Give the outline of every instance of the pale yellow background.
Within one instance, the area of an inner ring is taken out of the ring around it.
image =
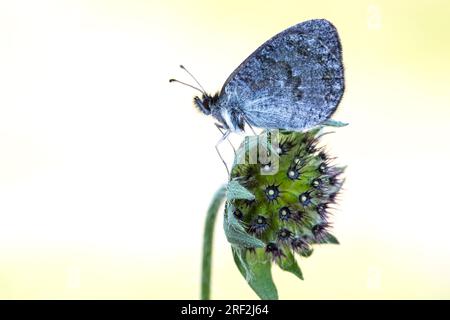
[[[344,298],[450,298],[449,122],[450,118],[450,4],[446,1],[63,1],[0,1],[0,298],[137,298],[141,299],[198,298],[203,218],[212,194],[225,179],[225,171],[213,148],[219,136],[211,120],[196,112],[190,103],[195,91],[168,83],[169,78],[189,79],[177,66],[185,63],[211,93],[219,88],[230,72],[261,43],[279,31],[309,18],[327,18],[337,26],[342,40],[346,70],[346,94],[334,118],[351,123],[325,139],[330,149],[348,169],[340,210],[334,215],[335,233],[342,245],[318,247],[312,257],[300,261],[306,280],[302,282],[274,268],[281,299]],[[219,223],[216,234],[212,297],[244,299],[256,298],[233,264],[229,248]]]

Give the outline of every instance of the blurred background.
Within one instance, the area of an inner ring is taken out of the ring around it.
[[[220,136],[211,119],[194,110],[191,100],[196,91],[168,82],[171,77],[191,81],[178,65],[185,64],[211,93],[217,91],[234,68],[267,39],[291,25],[312,18],[326,18],[334,23],[341,36],[346,74],[346,93],[334,118],[351,124],[326,137],[327,148],[339,158],[337,163],[348,165],[340,209],[334,214],[334,233],[342,244],[317,247],[311,258],[299,260],[306,280],[302,282],[274,267],[274,276],[282,299],[450,298],[450,211],[448,207],[449,172],[450,78],[450,5],[448,1],[161,1],[142,0],[36,1],[0,1],[0,299],[93,299],[195,299],[199,297],[200,259],[204,216],[214,191],[226,180],[226,172],[213,148]],[[220,299],[257,299],[235,266],[219,220],[215,240],[212,298]]]

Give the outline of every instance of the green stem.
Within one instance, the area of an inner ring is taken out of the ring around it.
[[[225,186],[223,186],[217,190],[215,194],[208,210],[204,226],[203,245],[202,267],[201,286],[201,300],[210,300],[211,278],[212,248],[215,222],[218,211],[225,197]]]

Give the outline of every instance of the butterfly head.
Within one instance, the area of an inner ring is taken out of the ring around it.
[[[201,111],[206,115],[212,115],[219,123],[220,127],[235,132],[244,131],[244,120],[242,115],[236,110],[231,109],[219,101],[219,94],[217,93],[212,96],[207,94],[203,94],[201,98],[197,96],[194,99],[194,105]]]
[[[208,94],[204,93],[201,97],[197,96],[194,97],[194,106],[196,106],[200,111],[206,115],[210,115],[212,113],[212,109],[214,109],[216,104],[218,100],[218,94],[216,94],[212,96]]]
[[[206,115],[211,115],[219,121],[219,127],[230,131],[237,132],[244,130],[244,118],[241,112],[236,109],[229,106],[220,101],[220,94],[218,93],[213,95],[207,94],[205,90],[193,75],[182,65],[179,66],[188,73],[193,79],[197,83],[198,87],[195,86],[176,79],[170,79],[169,82],[176,82],[192,88],[202,93],[202,96],[195,96],[193,101],[195,106],[203,113]]]

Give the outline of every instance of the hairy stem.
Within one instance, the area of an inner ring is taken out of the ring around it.
[[[211,275],[212,253],[213,238],[214,232],[214,227],[217,214],[221,205],[224,200],[226,187],[224,185],[217,190],[215,194],[208,210],[206,218],[204,227],[203,244],[202,267],[201,286],[201,300],[210,300],[211,282]]]

